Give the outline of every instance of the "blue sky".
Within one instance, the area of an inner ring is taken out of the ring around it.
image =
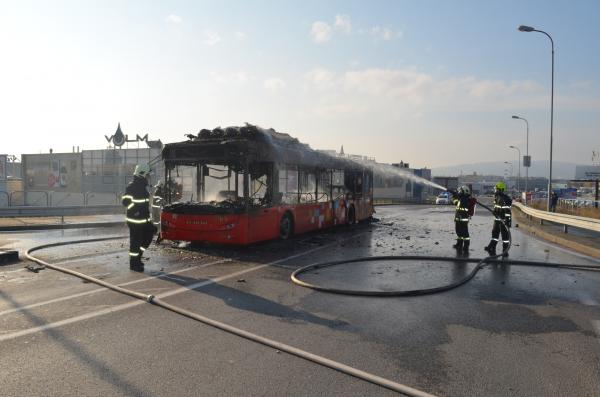
[[[73,144],[90,150],[106,146],[103,135],[113,133],[119,121],[127,134],[145,133],[168,142],[182,140],[184,134],[218,126],[238,125],[247,121],[290,133],[315,148],[338,149],[343,144],[347,152],[373,156],[384,162],[409,161],[412,165],[432,167],[463,163],[514,159],[510,144],[525,148],[525,125],[509,116],[516,113],[530,120],[530,153],[536,161],[548,158],[550,70],[550,42],[543,34],[517,32],[520,23],[550,32],[556,44],[555,125],[555,160],[588,163],[593,149],[600,150],[600,2],[594,1],[229,1],[210,2],[194,1],[0,1],[0,45],[4,56],[0,68],[0,126],[3,138],[0,152],[15,154],[70,150]]]

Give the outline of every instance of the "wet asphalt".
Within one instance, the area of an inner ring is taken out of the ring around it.
[[[41,258],[134,290],[157,295],[182,289],[164,300],[219,321],[439,396],[497,396],[600,395],[600,273],[498,264],[486,266],[469,283],[451,291],[429,296],[382,298],[335,295],[299,287],[290,282],[290,272],[304,265],[350,258],[395,255],[447,256],[449,261],[385,261],[344,264],[303,274],[304,280],[332,287],[385,291],[436,287],[464,277],[474,265],[455,262],[453,213],[451,207],[411,206],[376,207],[378,222],[297,236],[289,241],[276,241],[243,248],[178,245],[167,242],[150,248],[144,275],[128,271],[126,239],[53,248],[37,252]],[[34,273],[22,269],[23,264],[0,267],[0,388],[2,396],[98,396],[103,395],[168,396],[393,395],[393,392],[210,327],[50,269]],[[512,229],[513,245],[509,258],[600,266],[600,262],[551,245],[523,233],[517,227]],[[126,234],[124,227],[0,234],[0,246],[22,250],[45,243]],[[483,246],[488,243],[493,219],[480,209],[471,222],[471,259],[484,257]]]

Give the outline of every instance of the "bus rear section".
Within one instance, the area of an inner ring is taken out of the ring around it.
[[[168,204],[163,209],[161,216],[161,237],[169,240],[241,245],[280,238],[287,239],[293,235],[330,227],[335,225],[352,223],[369,218],[373,213],[372,188],[372,173],[368,168],[350,161],[329,156],[313,150],[287,135],[249,125],[245,127],[231,127],[226,129],[202,130],[197,137],[189,141],[166,145],[163,154]]]

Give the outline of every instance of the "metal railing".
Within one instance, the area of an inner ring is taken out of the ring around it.
[[[88,192],[84,193],[58,192],[38,191],[16,191],[10,192],[0,191],[0,217],[10,217],[55,216],[65,216],[107,214],[121,214],[124,210],[120,202],[120,194],[111,192],[103,193]],[[4,203],[2,195],[6,197]],[[93,200],[94,196],[98,199]]]
[[[557,204],[564,206],[572,208],[588,208],[592,207],[597,208],[600,206],[600,201],[589,199],[580,198],[574,199],[566,199],[560,198]]]
[[[564,233],[567,233],[569,226],[592,231],[600,232],[600,219],[590,218],[572,215],[543,211],[528,207],[519,202],[513,202],[513,207],[517,208],[529,217],[529,219],[534,218],[539,219],[541,224],[546,221],[562,225]]]
[[[48,192],[46,191],[14,191],[9,194],[9,200],[8,205],[10,206],[8,207],[13,206],[14,201],[13,200],[13,194],[17,193],[21,193],[22,194],[22,198],[23,204],[24,206],[29,205],[28,196],[31,193],[42,193],[45,198],[46,204],[46,206],[50,206],[50,197]],[[38,199],[33,202],[33,205],[37,205],[40,200]]]

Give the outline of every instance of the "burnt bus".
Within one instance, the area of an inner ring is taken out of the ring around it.
[[[334,157],[312,149],[289,135],[247,124],[241,127],[218,128],[211,130],[203,129],[196,135],[189,134],[189,141],[166,144],[161,154],[165,164],[166,202],[161,214],[161,237],[168,240],[243,245],[276,238],[287,239],[293,235],[343,224],[351,224],[370,218],[374,212],[373,205],[372,170],[363,165],[345,158]],[[187,194],[175,191],[177,175],[184,174],[184,168],[188,179]]]

